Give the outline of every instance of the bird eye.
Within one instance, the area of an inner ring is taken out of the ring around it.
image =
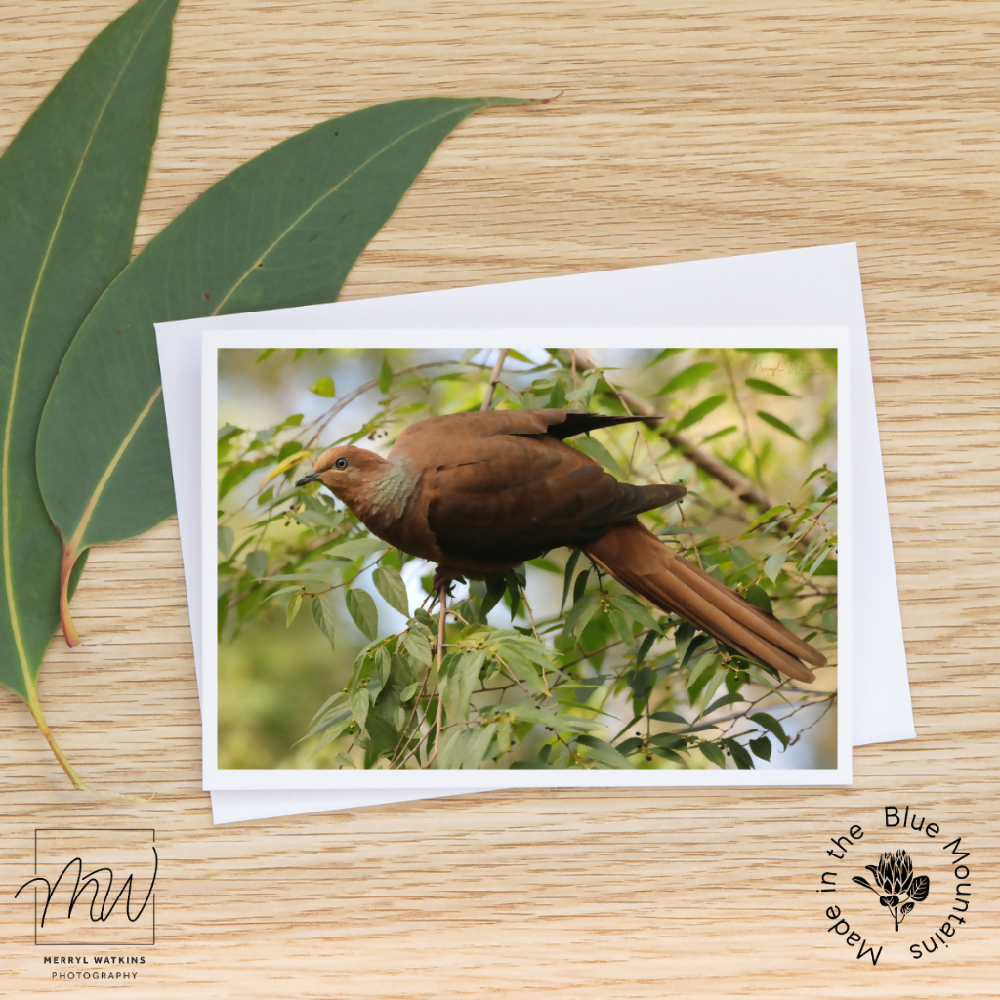
[[[347,468],[349,464],[347,459],[343,457],[336,459],[335,465],[335,469],[342,470]]]

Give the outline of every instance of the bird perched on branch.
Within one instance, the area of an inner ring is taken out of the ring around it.
[[[581,550],[626,588],[666,612],[672,612],[741,653],[800,681],[815,679],[805,662],[821,667],[827,660],[771,615],[749,603],[700,568],[670,550],[638,520],[637,514],[681,500],[687,491],[683,485],[635,485],[617,481],[585,454],[565,444],[562,439],[608,426],[644,419],[559,409],[468,412],[425,419],[403,430],[387,458],[357,447],[340,445],[323,452],[297,486],[318,480],[347,505],[371,532],[406,553],[438,563],[437,586],[455,572],[474,578],[509,569],[562,545]]]

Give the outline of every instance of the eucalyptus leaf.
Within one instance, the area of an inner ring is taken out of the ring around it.
[[[427,98],[373,106],[320,124],[281,143],[242,166],[200,196],[150,243],[108,288],[84,322],[64,358],[43,413],[38,437],[37,472],[46,506],[63,539],[63,564],[69,566],[90,546],[140,534],[174,512],[175,507],[153,322],[334,301],[359,254],[392,214],[400,200],[442,140],[469,115],[489,105],[526,103],[506,98]]]
[[[59,620],[60,591],[67,604],[83,565],[77,551],[63,559],[60,538],[47,513],[36,479],[35,441],[43,407],[67,345],[110,281],[128,264],[158,122],[177,0],[144,0],[107,26],[91,43],[25,123],[0,158],[0,420],[3,438],[0,517],[3,551],[3,599],[0,605],[0,682],[26,700],[37,723],[44,725],[34,686],[39,667]],[[73,782],[82,785],[48,733],[53,748]]]

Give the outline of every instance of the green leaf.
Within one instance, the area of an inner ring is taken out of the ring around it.
[[[174,512],[175,505],[153,323],[333,301],[363,248],[382,227],[441,141],[470,114],[489,105],[525,102],[501,98],[425,98],[370,107],[320,124],[288,139],[240,167],[204,193],[146,246],[93,307],[64,357],[40,422],[37,452],[38,478],[45,504],[62,537],[67,561],[91,546],[140,534]],[[88,241],[102,229],[88,228]]]
[[[585,733],[603,729],[600,723],[574,715],[548,712],[534,705],[526,700],[515,704],[506,711],[517,720],[543,726],[556,731]]]
[[[337,702],[346,697],[346,691],[337,691],[327,699],[313,717],[310,724],[314,731],[318,731],[326,721],[343,710],[343,706],[332,709],[332,714],[327,712]]]
[[[471,729],[457,729],[445,734],[442,740],[435,767],[445,769],[477,769],[496,731],[496,724],[490,724],[481,728]]]
[[[704,742],[698,745],[698,748],[707,760],[711,763],[722,769],[726,769],[726,754],[720,749],[718,745],[713,743]]]
[[[330,398],[335,397],[336,393],[335,382],[330,376],[324,376],[315,381],[309,390],[313,394],[321,397]]]
[[[668,348],[661,351],[650,361],[643,367],[643,372],[665,358],[681,353],[686,349],[682,348]]]
[[[286,628],[290,627],[297,614],[301,607],[303,599],[301,592],[294,594],[289,601],[286,610]]]
[[[638,647],[636,651],[636,666],[641,665],[652,646],[659,637],[658,633],[650,629],[646,634],[642,642]]]
[[[726,396],[717,395],[709,397],[689,410],[681,419],[676,426],[674,433],[678,433],[698,422],[725,402]]]
[[[329,550],[328,555],[353,560],[370,555],[388,547],[388,543],[374,537],[363,537],[350,540]],[[327,515],[326,520],[331,520],[330,515]]]
[[[752,389],[758,392],[776,396],[791,397],[795,395],[772,383],[763,380],[751,378],[747,378],[744,383]]]
[[[754,561],[742,546],[734,545],[728,551],[729,557],[739,569],[743,569],[753,565]]]
[[[757,584],[753,584],[744,592],[743,596],[745,600],[764,611],[768,614],[772,614],[772,606],[770,597],[764,589]]]
[[[447,676],[442,678],[441,688],[442,700],[448,723],[465,722],[469,709],[471,695],[486,657],[486,650],[477,650],[464,653],[452,664]]]
[[[729,750],[738,769],[744,770],[756,768],[752,758],[745,748],[734,739],[730,738],[721,741]]]
[[[761,712],[748,716],[749,720],[768,730],[781,742],[783,747],[787,748],[789,742],[789,738],[785,733],[780,723],[767,713]]]
[[[783,433],[797,440],[802,441],[800,435],[791,427],[775,416],[765,411],[758,410],[757,414],[760,418],[773,427]]]
[[[507,642],[499,644],[499,652],[501,657],[507,664],[513,672],[516,678],[526,685],[533,692],[540,695],[546,694],[545,686],[539,673],[531,659],[527,655],[528,651],[527,644]]]
[[[613,768],[624,769],[633,769],[634,765],[622,754],[610,744],[603,740],[591,735],[582,735],[577,737],[577,744],[586,748],[586,752],[595,759]]]
[[[738,693],[730,693],[712,702],[700,715],[707,716],[720,708],[739,702],[747,701],[744,697]]]
[[[680,662],[683,663],[687,656],[688,648],[694,636],[696,631],[693,625],[688,622],[682,622],[676,629],[674,638],[676,651]]]
[[[676,723],[687,725],[687,721],[683,717],[676,713],[668,711],[658,711],[651,714],[650,718],[656,721],[660,721]]]
[[[496,732],[499,753],[503,754],[509,752],[511,744],[511,723],[506,719],[499,722]]]
[[[779,550],[772,553],[765,562],[764,569],[765,573],[773,583],[787,558],[787,553],[783,550]]]
[[[228,558],[233,546],[234,540],[234,532],[231,526],[227,525],[219,526],[217,531],[218,541],[218,550],[224,558]]]
[[[347,590],[346,601],[348,609],[357,628],[370,640],[374,641],[377,635],[378,619],[376,606],[372,597],[364,590],[352,588]]]
[[[365,724],[369,710],[371,706],[371,696],[367,687],[356,689],[351,692],[349,702],[353,716],[360,729],[364,729]]]
[[[401,613],[405,618],[409,618],[409,612],[406,589],[398,570],[394,567],[386,565],[376,568],[373,573],[373,581],[377,590],[390,606]]]
[[[331,593],[323,593],[312,598],[311,609],[313,619],[322,634],[329,640],[331,647],[335,646],[335,633],[337,621],[336,609]]]
[[[566,563],[564,574],[562,597],[560,607],[560,611],[564,607],[577,563],[582,554],[581,550],[577,549],[572,551]]]
[[[685,738],[676,734],[670,733],[664,733],[655,735],[650,738],[650,743],[665,749],[674,749],[686,747],[687,743]]]
[[[403,647],[413,660],[424,665],[430,665],[433,658],[430,643],[425,633],[420,628],[410,628],[403,638]]]
[[[624,474],[617,462],[600,441],[590,436],[583,436],[572,440],[572,445],[602,466],[620,478],[624,478]]]
[[[749,746],[755,756],[768,762],[771,760],[771,744],[768,736],[763,736],[749,740]]]
[[[612,604],[619,608],[627,617],[638,622],[655,633],[660,634],[659,624],[649,611],[647,607],[634,597],[626,594],[613,599]]]
[[[391,387],[393,382],[394,374],[388,362],[388,358],[384,356],[378,380],[378,385],[381,393],[385,395]]]
[[[762,524],[773,519],[787,508],[787,504],[780,504],[771,508],[762,514],[749,525],[743,532],[740,537],[745,538],[749,537],[749,533]]]
[[[653,395],[658,396],[666,395],[680,390],[692,387],[716,369],[716,364],[708,362],[700,362],[687,367],[673,377],[658,391]]]
[[[700,443],[702,445],[710,441],[718,439],[729,435],[737,431],[738,427],[735,425],[731,425],[703,438]]]
[[[557,379],[549,398],[548,403],[548,408],[565,408],[568,402],[562,380]]]
[[[634,646],[634,636],[625,615],[617,608],[613,606],[608,611],[609,618],[615,630],[623,641],[630,646]]]
[[[30,702],[39,666],[59,623],[61,563],[65,593],[77,557],[71,554],[62,565],[60,536],[52,524],[37,485],[34,445],[44,403],[74,334],[113,277],[128,264],[157,127],[177,0],[146,0],[111,23],[90,44],[24,124],[0,158],[0,437],[3,441],[0,470],[3,595],[0,612],[0,682]]]
[[[601,608],[601,598],[596,594],[591,593],[583,595],[572,607],[567,615],[563,630],[563,636],[573,635],[578,638],[594,614]]]
[[[350,716],[322,730],[322,735],[313,748],[312,756],[341,736],[350,727],[352,720]],[[343,756],[342,754],[337,757]]]

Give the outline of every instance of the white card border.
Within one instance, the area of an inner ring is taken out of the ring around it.
[[[202,488],[202,544],[203,676],[203,786],[206,790],[449,789],[492,789],[538,787],[680,787],[841,785],[853,782],[853,672],[858,659],[853,630],[853,483],[849,328],[842,326],[761,326],[734,327],[624,326],[620,328],[551,327],[418,329],[414,328],[298,330],[203,330],[202,337],[201,484],[216,483],[217,391],[217,352],[219,348],[298,348],[341,347],[362,342],[367,347],[494,347],[500,343],[516,344],[561,342],[582,348],[605,347],[618,333],[617,346],[642,347],[768,347],[772,348],[833,347],[838,348],[838,465],[840,486],[838,668],[838,765],[835,769],[774,771],[706,770],[621,771],[363,770],[219,770],[217,740],[218,694],[216,630],[206,626],[214,620],[217,585],[216,547],[208,542],[216,536],[215,491]]]

